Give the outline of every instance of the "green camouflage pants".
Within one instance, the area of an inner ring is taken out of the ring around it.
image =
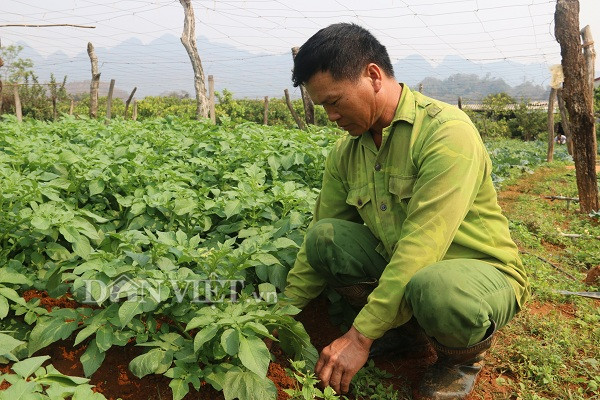
[[[498,329],[504,326],[518,311],[518,306],[514,292],[505,275],[492,265],[481,260],[469,259],[454,259],[437,262],[418,271],[408,283],[405,292],[406,299],[412,310],[413,316],[428,336],[433,337],[443,345],[451,347],[466,347],[481,342],[493,319]],[[379,242],[365,225],[337,219],[323,219],[315,224],[307,233],[306,240],[307,257],[311,267],[324,276],[331,288],[339,288],[370,280],[374,281],[380,277],[388,262],[375,250]],[[358,310],[342,300],[333,306],[335,312],[342,315],[343,320],[347,323],[353,320]]]

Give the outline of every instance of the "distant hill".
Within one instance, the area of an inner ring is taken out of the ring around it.
[[[165,35],[145,45],[138,38],[131,38],[111,48],[96,47],[103,88],[112,79],[116,79],[116,85],[120,90],[118,97],[127,96],[133,87],[137,87],[136,98],[168,92],[184,91],[194,94],[193,73],[188,56],[178,37],[171,35]],[[395,73],[398,80],[417,88],[421,81],[425,86],[424,93],[433,96],[440,94],[454,100],[458,96],[484,96],[493,88],[510,87],[530,93],[538,92],[531,89],[543,83],[531,81],[546,66],[539,64],[520,64],[510,61],[479,64],[454,56],[448,56],[435,67],[420,55],[412,55],[394,62]],[[225,88],[233,92],[236,98],[282,97],[284,88],[290,89],[293,96],[299,97],[299,91],[293,88],[290,80],[292,65],[292,54],[254,54],[226,44],[211,42],[200,36],[197,41],[205,73],[215,75],[215,90],[220,91]],[[42,81],[48,81],[51,72],[60,80],[66,74],[69,82],[75,82],[86,92],[85,84],[90,78],[90,64],[86,48],[72,58],[60,51],[44,57],[22,42],[25,48],[20,56],[32,59],[36,73]],[[476,84],[471,83],[467,85],[460,79],[449,87],[443,88],[440,82],[457,75],[475,75],[480,81]],[[482,80],[495,82],[481,86]]]

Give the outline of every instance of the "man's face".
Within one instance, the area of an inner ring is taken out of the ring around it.
[[[351,136],[359,136],[370,129],[374,124],[377,118],[376,114],[377,110],[375,99],[376,92],[367,73],[363,74],[355,81],[344,79],[335,81],[329,72],[319,71],[312,76],[305,85],[305,87],[314,103],[324,107],[330,121],[336,122],[339,127],[347,131]]]

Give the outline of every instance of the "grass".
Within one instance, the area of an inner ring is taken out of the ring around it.
[[[512,235],[523,254],[523,260],[529,273],[532,286],[532,297],[515,319],[499,332],[497,341],[487,358],[490,378],[479,381],[474,399],[600,399],[600,302],[594,299],[559,294],[556,290],[583,291],[599,291],[598,283],[594,286],[588,286],[583,281],[589,269],[600,264],[600,240],[588,238],[573,239],[564,237],[560,233],[575,233],[600,237],[600,220],[578,212],[578,205],[571,204],[568,210],[564,201],[550,201],[543,196],[578,197],[574,171],[568,169],[564,163],[546,164],[531,174],[505,181],[499,195],[499,200],[510,222]]]

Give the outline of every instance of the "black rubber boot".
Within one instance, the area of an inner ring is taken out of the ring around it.
[[[496,328],[494,321],[482,341],[472,346],[465,348],[451,348],[442,345],[434,339],[429,338],[438,355],[438,360],[425,373],[419,386],[417,399],[430,400],[455,399],[464,399],[472,392],[479,374],[483,366],[484,353],[491,347],[492,341]]]
[[[372,344],[369,354],[369,358],[384,356],[394,356],[405,353],[421,352],[429,348],[429,341],[423,330],[413,317],[410,321],[399,327],[389,330],[380,338],[375,340]]]

